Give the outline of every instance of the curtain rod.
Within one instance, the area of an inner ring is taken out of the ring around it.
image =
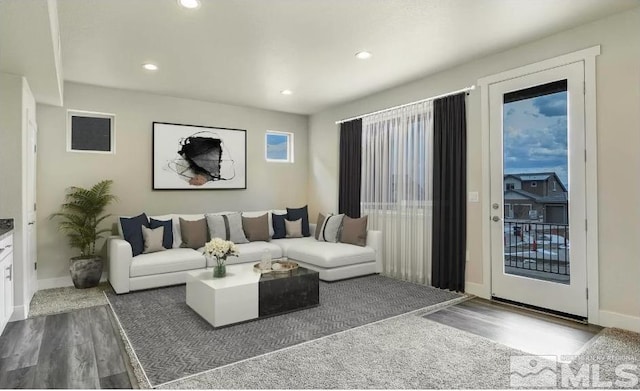
[[[381,113],[392,110],[397,109],[411,105],[420,103],[448,96],[453,95],[464,92],[468,92],[473,90],[477,87],[474,85],[470,86],[462,89],[447,93],[423,99],[392,107],[385,109],[373,112],[368,113],[345,119],[340,120],[335,122],[335,124],[339,124],[364,117]]]

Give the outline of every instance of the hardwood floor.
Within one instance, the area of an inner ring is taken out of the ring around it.
[[[109,388],[132,388],[127,368],[126,358],[107,306],[79,310],[66,313],[36,317],[22,321],[9,323],[0,337],[0,388],[63,388],[86,389]]]
[[[577,354],[602,328],[594,325],[588,325],[499,303],[475,298],[424,316],[427,319],[481,336],[528,353],[539,355],[545,355],[568,356]]]

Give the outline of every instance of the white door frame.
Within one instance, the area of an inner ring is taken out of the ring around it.
[[[586,291],[586,229],[585,225],[586,209],[584,142],[584,60],[488,85],[489,86],[490,100],[490,118],[491,200],[491,205],[504,205],[504,177],[505,163],[503,150],[506,150],[506,134],[504,112],[506,108],[506,94],[538,87],[561,80],[566,81],[566,115],[565,119],[567,128],[566,162],[570,181],[570,203],[569,224],[571,240],[570,254],[571,274],[569,284],[549,281],[544,278],[525,276],[505,271],[505,237],[501,211],[495,209],[493,219],[499,218],[492,225],[491,240],[493,245],[491,258],[492,262],[491,290],[492,296],[529,304],[585,318],[588,314]],[[537,218],[537,212],[531,204],[523,203],[516,217],[530,219]],[[533,188],[538,181],[531,181],[530,184]]]
[[[482,202],[483,283],[476,288],[472,293],[487,299],[491,299],[491,225],[489,139],[490,130],[489,115],[489,85],[495,83],[538,72],[544,70],[584,60],[585,74],[585,128],[586,188],[587,246],[586,251],[587,255],[586,264],[587,271],[588,307],[588,319],[589,323],[599,324],[598,222],[597,177],[596,86],[596,66],[595,59],[601,52],[600,45],[570,53],[479,79],[478,84],[481,96],[481,108],[482,150],[484,158],[482,164]]]

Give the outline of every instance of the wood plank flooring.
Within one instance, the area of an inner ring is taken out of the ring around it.
[[[79,310],[71,312],[37,317],[21,321],[9,323],[0,337],[0,388],[63,388],[86,389],[111,388],[132,388],[126,365],[126,358],[108,307],[104,306]]]
[[[594,325],[588,325],[499,303],[475,298],[424,316],[427,319],[481,336],[525,352],[538,355],[545,355],[568,356],[577,354],[602,328]]]

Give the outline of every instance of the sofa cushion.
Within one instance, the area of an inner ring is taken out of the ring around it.
[[[164,227],[162,226],[153,229],[142,226],[144,227],[141,227],[144,241],[144,249],[143,254],[150,253],[167,250],[163,245]]]
[[[234,264],[250,262],[259,262],[265,249],[268,249],[271,253],[272,259],[274,259],[282,257],[282,250],[280,247],[269,242],[256,241],[242,244],[237,244],[239,255],[238,257],[228,257],[225,264]],[[215,263],[215,259],[207,259],[208,267],[212,267]],[[204,248],[197,250],[201,252],[205,249]]]
[[[165,228],[164,229],[163,234],[162,245],[165,249],[169,249],[173,247],[173,226],[172,219],[170,218],[166,220],[157,220],[153,218],[150,218],[150,226],[149,228],[153,229],[161,227]]]
[[[287,251],[287,256],[293,260],[297,260],[321,267],[330,268],[343,266],[367,262],[372,262],[376,260],[376,255],[374,249],[370,247],[362,247],[341,243],[334,243],[315,241],[307,241],[290,247]]]
[[[285,212],[285,214],[280,214],[272,213],[272,222],[273,230],[272,239],[281,239],[286,237],[286,230],[285,221],[287,216]]]
[[[207,240],[207,226],[206,222],[204,218],[200,220],[192,221],[185,220],[180,217],[180,227],[181,231],[182,241],[181,247],[186,248],[196,249],[204,246]]]
[[[301,244],[304,246],[304,243],[315,242],[315,239],[311,237],[307,238],[297,238],[277,239],[273,239],[270,243],[274,244],[282,249],[282,256],[288,256],[288,250],[292,247]]]
[[[242,216],[242,226],[247,239],[251,242],[256,241],[269,241],[271,237],[269,230],[269,224],[268,213],[266,213],[261,216],[255,217],[250,217]]]
[[[132,254],[134,257],[140,254],[144,251],[144,241],[141,227],[149,227],[149,222],[145,212],[137,216],[129,218],[124,217],[120,217],[120,223],[124,239],[131,244],[132,250]]]
[[[235,244],[246,243],[248,242],[243,229],[241,213],[237,212],[238,213],[221,214],[207,214],[206,219],[211,238],[217,237],[234,242]]]
[[[340,242],[350,244],[361,246],[366,246],[368,216],[364,216],[360,218],[350,218],[349,216],[345,216],[342,223],[342,229],[340,235]]]
[[[306,204],[304,207],[298,208],[287,208],[287,220],[294,221],[302,218],[302,235],[305,237],[309,237],[310,235],[308,213],[308,209]]]
[[[196,250],[183,248],[173,249],[165,251],[148,254],[141,254],[133,259],[130,268],[130,277],[136,277],[190,270],[204,268],[206,263],[204,255]]]

